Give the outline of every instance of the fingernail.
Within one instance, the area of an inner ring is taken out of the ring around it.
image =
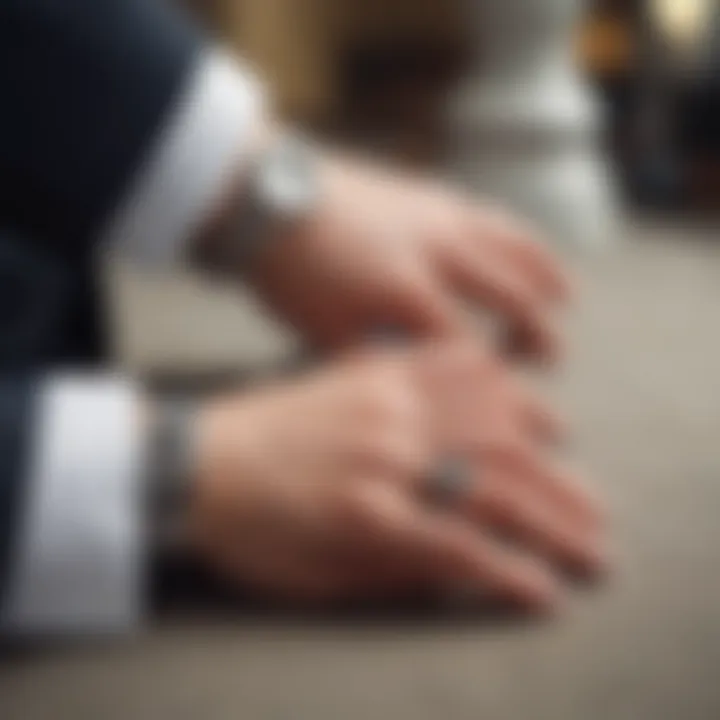
[[[588,544],[588,545],[580,550],[570,571],[574,579],[586,582],[591,582],[599,580],[608,574],[611,564],[609,554],[606,549],[601,547],[596,543]]]
[[[533,613],[545,614],[557,612],[563,603],[562,592],[560,587],[548,565],[539,560],[524,562],[512,579],[510,585],[506,585],[506,589],[515,602],[519,603],[527,610]]]
[[[562,610],[566,603],[566,599],[559,584],[551,580],[547,579],[536,587],[537,592],[536,597],[535,610],[543,614],[556,614]]]

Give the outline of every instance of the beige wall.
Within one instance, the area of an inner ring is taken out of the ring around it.
[[[354,42],[403,38],[410,36],[449,39],[461,37],[461,3],[447,0],[217,0],[221,5],[220,24],[242,52],[254,60],[268,79],[275,92],[279,108],[288,114],[316,119],[332,112],[338,100],[340,63],[343,48]]]
[[[272,89],[278,109],[287,114],[298,116],[315,116],[331,111],[337,85],[336,78],[335,48],[336,36],[333,30],[333,0],[221,0],[224,6],[221,11],[220,23],[225,32],[243,55],[256,63]]]

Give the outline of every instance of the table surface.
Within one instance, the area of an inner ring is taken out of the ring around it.
[[[469,621],[306,623],[238,617],[171,623],[110,647],[26,655],[0,665],[0,716],[5,720],[112,718],[204,718],[348,720],[364,718],[535,720],[711,720],[720,717],[720,522],[720,331],[720,243],[711,231],[647,230],[597,256],[575,260],[585,281],[581,308],[571,320],[571,362],[556,391],[577,422],[577,453],[589,467],[611,510],[618,570],[606,587],[576,593],[565,618],[547,624],[519,625]]]

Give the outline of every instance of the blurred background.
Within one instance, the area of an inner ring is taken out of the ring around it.
[[[254,61],[273,87],[278,106],[285,116],[384,151],[408,163],[443,164],[448,130],[446,112],[447,97],[464,77],[483,42],[483,30],[468,22],[470,0],[194,0],[194,4],[243,55]],[[715,0],[587,0],[574,33],[566,42],[574,44],[576,63],[604,100],[606,144],[626,201],[661,210],[693,211],[716,209],[720,201],[720,79],[720,10]]]

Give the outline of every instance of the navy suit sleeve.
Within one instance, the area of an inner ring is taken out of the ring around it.
[[[31,378],[24,375],[0,379],[0,611],[9,585],[13,554],[13,545],[24,499],[22,493],[27,472],[26,464],[30,456],[29,442],[32,434],[32,422],[35,406],[35,390],[38,384]]]
[[[0,0],[0,219],[67,259],[87,255],[107,218],[123,194],[155,136],[174,107],[202,43],[185,19],[165,0]]]

